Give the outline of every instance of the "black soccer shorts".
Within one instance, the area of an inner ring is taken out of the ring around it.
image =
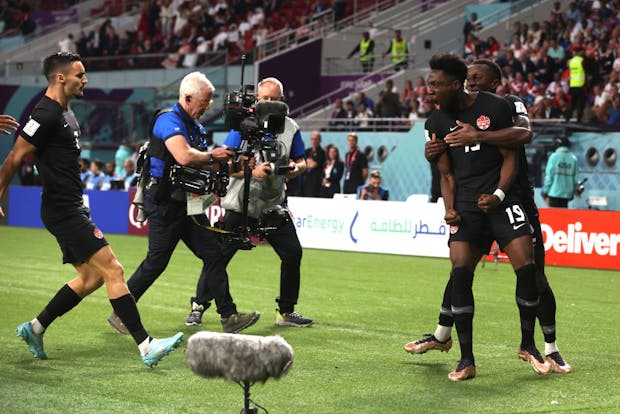
[[[522,206],[518,201],[507,200],[490,212],[486,214],[481,211],[466,211],[460,212],[461,218],[461,222],[459,226],[450,226],[450,232],[449,243],[453,241],[463,241],[471,243],[479,247],[484,252],[488,252],[494,239],[502,249],[511,241],[519,237],[532,234],[532,228]]]
[[[51,234],[55,236],[63,254],[63,263],[82,264],[103,247],[109,244],[103,234],[91,220],[89,208],[81,207],[64,213],[61,218],[56,217],[52,219],[52,215],[42,212],[42,219],[45,226]]]

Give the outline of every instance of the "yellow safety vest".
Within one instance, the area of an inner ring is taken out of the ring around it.
[[[583,67],[583,57],[579,56],[575,56],[570,59],[568,63],[570,76],[569,85],[572,88],[576,88],[583,87],[585,83],[586,79],[586,75],[585,71]]]
[[[360,61],[364,62],[372,60],[374,56],[372,51],[369,55],[366,55],[368,49],[370,45],[370,40],[366,41],[362,40],[360,43]]]
[[[393,38],[392,43],[391,51],[392,55],[392,61],[395,63],[403,62],[408,60],[407,44],[405,40],[397,41]]]

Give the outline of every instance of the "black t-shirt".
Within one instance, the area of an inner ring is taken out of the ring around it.
[[[450,147],[448,152],[456,180],[456,189],[455,206],[459,211],[464,209],[479,211],[477,207],[477,200],[481,194],[492,194],[498,185],[503,158],[497,146],[482,143],[472,146]],[[427,139],[431,139],[433,132],[439,140],[457,128],[456,119],[469,124],[482,131],[487,130],[497,130],[513,126],[512,109],[510,103],[505,99],[487,92],[479,92],[472,106],[456,114],[450,114],[441,110],[433,111],[425,124]],[[514,194],[516,190],[513,186],[507,194]]]
[[[357,187],[366,183],[362,174],[362,170],[368,168],[368,163],[365,154],[358,148],[353,153],[349,152],[347,153],[345,158],[346,162],[345,180],[343,190],[343,192],[348,194],[357,192]]]
[[[29,120],[20,132],[22,137],[36,147],[34,160],[43,183],[42,209],[51,214],[61,215],[70,207],[82,207],[82,186],[79,166],[80,148],[79,144],[80,130],[76,117],[71,109],[61,107],[59,103],[45,96],[34,108]]]

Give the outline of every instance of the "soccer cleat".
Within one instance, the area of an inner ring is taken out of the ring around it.
[[[167,355],[179,346],[183,340],[183,333],[180,332],[171,337],[160,339],[153,338],[148,345],[146,351],[141,356],[144,363],[151,368],[157,365],[163,357]]]
[[[228,333],[237,333],[249,327],[258,321],[260,317],[260,312],[252,312],[250,313],[239,313],[233,314],[226,318],[221,319],[222,328],[223,332]]]
[[[187,326],[200,326],[202,323],[202,316],[205,310],[204,306],[192,301],[192,309],[186,319],[185,324]]]
[[[297,312],[281,312],[278,310],[276,310],[276,325],[283,326],[307,327],[312,325],[315,322],[310,318],[305,317]]]
[[[412,354],[423,354],[431,350],[439,350],[442,352],[449,352],[452,346],[452,339],[450,338],[444,342],[440,342],[433,334],[425,334],[423,338],[419,340],[407,343],[404,347],[405,351]]]
[[[110,326],[114,329],[119,333],[125,335],[129,334],[129,330],[119,317],[117,316],[115,312],[112,312],[112,313],[108,318],[107,320]]]
[[[474,364],[471,360],[463,359],[459,361],[459,362],[455,370],[448,374],[448,378],[452,381],[462,381],[476,377],[476,369]]]
[[[553,373],[567,374],[573,371],[572,367],[563,359],[559,352],[556,351],[546,356],[546,361],[551,365]]]
[[[551,373],[552,368],[551,364],[543,359],[541,355],[534,344],[530,346],[525,348],[519,348],[518,353],[519,358],[524,361],[529,362],[535,372],[540,375],[547,375]]]
[[[36,335],[32,329],[32,325],[31,322],[25,322],[18,326],[16,330],[18,335],[25,341],[35,358],[43,360],[48,359],[44,349],[42,336]]]

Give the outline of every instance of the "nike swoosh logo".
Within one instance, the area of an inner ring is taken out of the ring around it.
[[[66,127],[70,124],[67,123],[64,123],[63,127],[67,128]]]
[[[527,223],[522,223],[518,225],[513,225],[513,230],[517,230],[526,224]]]
[[[458,129],[459,128],[461,127],[458,125],[454,126],[449,128],[450,132],[452,132]]]

